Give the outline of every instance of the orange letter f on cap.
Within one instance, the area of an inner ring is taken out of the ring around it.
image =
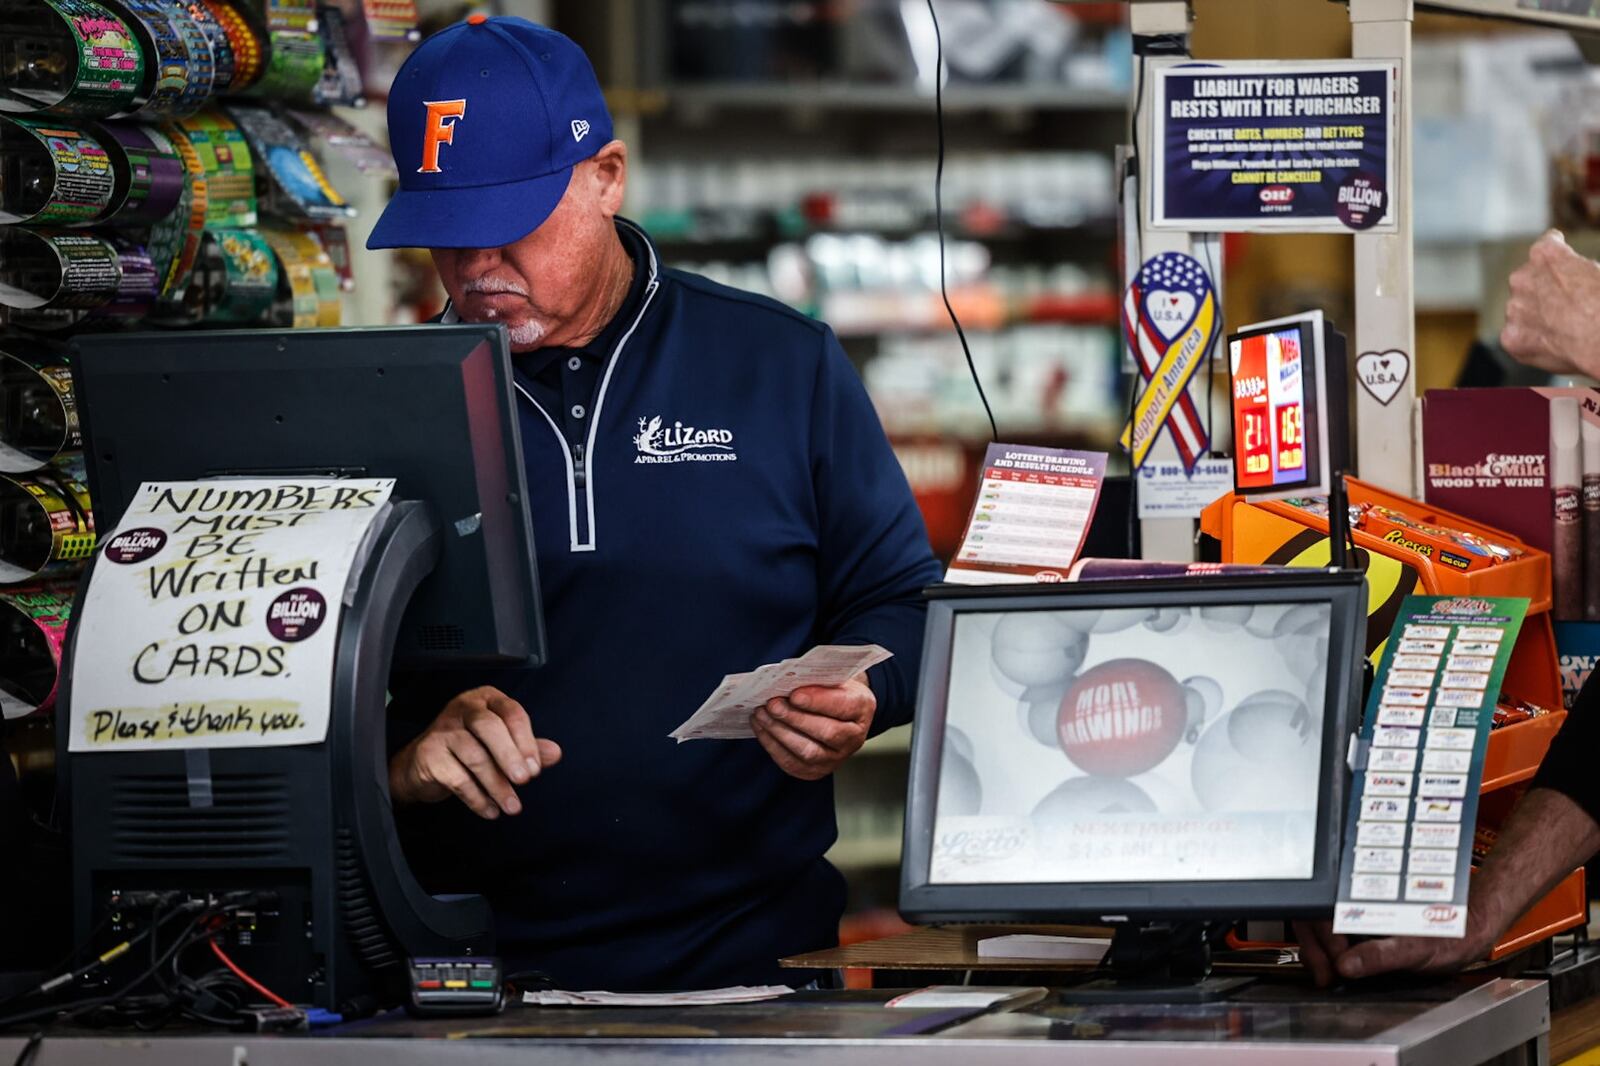
[[[464,117],[466,99],[444,101],[426,102],[427,120],[422,155],[422,164],[418,169],[419,173],[440,173],[439,160],[440,144],[452,144],[455,121]]]

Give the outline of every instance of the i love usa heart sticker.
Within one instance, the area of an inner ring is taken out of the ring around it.
[[[1409,376],[1410,358],[1407,353],[1399,350],[1388,350],[1381,352],[1367,352],[1360,355],[1356,361],[1357,377],[1363,389],[1381,404],[1387,406],[1401,390]]]

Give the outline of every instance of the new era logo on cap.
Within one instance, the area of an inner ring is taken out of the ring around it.
[[[575,166],[610,144],[614,129],[599,85],[585,53],[566,36],[522,19],[476,13],[425,40],[398,71],[387,101],[390,143],[399,172],[399,187],[369,239],[367,247],[490,248],[508,245],[536,229],[562,201]]]

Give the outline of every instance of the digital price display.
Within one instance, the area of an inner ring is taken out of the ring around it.
[[[1301,332],[1297,328],[1237,337],[1231,342],[1234,418],[1238,428],[1237,485],[1246,489],[1306,483],[1307,461],[1304,433],[1305,379]]]
[[[1333,470],[1344,470],[1349,441],[1348,377],[1345,368],[1344,337],[1327,325],[1320,312],[1308,313],[1248,327],[1229,337],[1235,460],[1235,488],[1238,493],[1258,498],[1326,493]]]

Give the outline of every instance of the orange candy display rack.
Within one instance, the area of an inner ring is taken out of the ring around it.
[[[1531,603],[1505,675],[1503,693],[1546,708],[1562,707],[1562,692],[1551,615],[1551,567],[1548,555],[1499,530],[1427,504],[1395,495],[1352,478],[1346,480],[1350,505],[1370,504],[1389,508],[1422,523],[1464,531],[1523,552],[1520,557],[1483,569],[1463,573],[1402,539],[1385,539],[1359,529],[1352,531],[1358,563],[1368,576],[1368,652],[1376,663],[1406,595],[1526,597]],[[1228,563],[1326,567],[1330,560],[1327,518],[1282,501],[1251,501],[1231,493],[1208,506],[1201,517],[1201,530],[1221,543],[1221,561]],[[1533,775],[1566,715],[1562,710],[1492,731],[1486,752],[1478,824],[1497,826]],[[1490,958],[1500,958],[1588,921],[1584,870],[1576,870],[1527,912],[1497,944]]]

